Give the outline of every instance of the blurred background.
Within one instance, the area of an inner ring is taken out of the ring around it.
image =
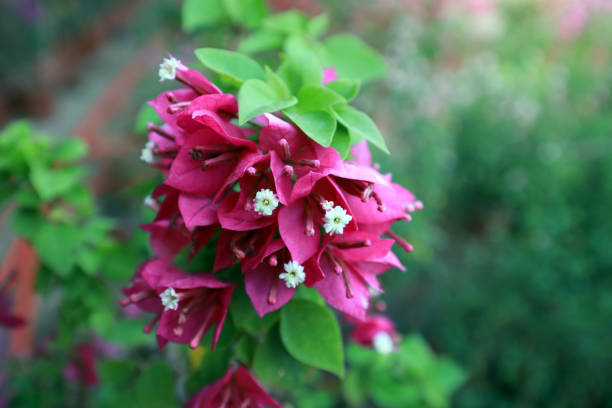
[[[612,1],[602,0],[328,0],[269,0],[271,10],[298,8],[313,16],[325,11],[331,16],[331,32],[352,31],[383,54],[388,64],[388,76],[365,87],[356,104],[375,118],[394,154],[376,160],[423,201],[426,207],[399,231],[416,247],[412,254],[402,257],[408,271],[385,274],[387,312],[402,332],[420,332],[435,351],[447,354],[462,366],[468,378],[451,402],[458,407],[612,407],[612,216]],[[192,49],[203,46],[235,48],[235,28],[223,27],[186,35],[181,29],[180,2],[168,0],[95,0],[3,0],[0,4],[0,128],[15,118],[32,118],[36,128],[58,137],[78,136],[90,145],[90,182],[103,215],[119,218],[127,237],[138,224],[142,198],[149,190],[156,173],[138,160],[146,117],[140,107],[166,87],[158,82],[157,64],[169,52],[195,67]],[[5,254],[13,233],[4,217],[0,232],[0,254]],[[134,270],[129,267],[111,278],[126,283]],[[134,345],[141,339],[133,333]]]

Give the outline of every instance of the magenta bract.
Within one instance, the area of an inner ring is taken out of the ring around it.
[[[396,243],[409,252],[413,247],[390,229],[394,222],[411,220],[411,213],[423,207],[411,192],[391,181],[391,174],[381,174],[371,162],[371,154],[365,141],[351,147],[351,160],[343,161],[335,148],[320,146],[279,113],[265,113],[244,126],[236,125],[238,106],[234,95],[223,93],[199,73],[179,65],[175,77],[187,88],[164,92],[151,103],[164,122],[162,126],[150,125],[149,144],[143,158],[168,176],[152,195],[157,213],[153,222],[142,227],[150,233],[151,245],[158,259],[148,263],[136,273],[132,286],[126,289],[127,303],[135,303],[156,315],[160,322],[157,332],[161,344],[170,341],[197,345],[200,336],[214,324],[216,342],[229,305],[233,284],[223,283],[210,274],[186,275],[170,264],[175,256],[188,246],[190,259],[218,233],[214,272],[239,264],[246,290],[259,316],[274,311],[289,301],[300,283],[315,288],[330,305],[356,319],[366,320],[371,293],[383,291],[376,277],[391,268],[404,268],[390,249]],[[325,82],[336,79],[335,70],[325,71]],[[196,307],[187,299],[200,299]],[[159,299],[164,294],[166,305]]]

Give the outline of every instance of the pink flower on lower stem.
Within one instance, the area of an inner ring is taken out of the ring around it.
[[[127,297],[121,301],[122,307],[134,303],[144,310],[156,313],[155,318],[145,327],[144,332],[150,332],[159,320],[159,325],[156,333],[158,337],[158,342],[161,348],[169,341],[177,343],[186,344],[193,348],[197,347],[204,334],[215,325],[212,347],[214,349],[224,324],[235,285],[218,280],[215,275],[206,273],[192,274],[183,273],[180,269],[160,259],[144,263],[134,276],[133,285],[123,290]]]
[[[372,347],[382,354],[387,354],[392,352],[396,341],[399,335],[396,331],[394,323],[390,319],[383,315],[372,315],[367,317],[365,321],[357,322],[355,327],[350,335],[350,339],[366,347]]]
[[[11,273],[3,282],[0,282],[0,328],[2,327],[10,329],[14,329],[19,327],[25,324],[25,320],[19,317],[12,314],[10,304],[11,303],[10,298],[8,292],[10,288],[15,277],[15,273]]]
[[[88,387],[96,386],[98,383],[98,376],[96,370],[96,362],[95,349],[93,343],[85,343],[78,346],[74,356],[70,363],[64,368],[63,375],[69,380],[73,382],[79,382]]]
[[[246,367],[239,365],[236,370],[232,365],[225,375],[220,379],[213,383],[208,385],[201,390],[190,399],[185,406],[185,408],[264,408],[268,407],[277,408],[282,408],[282,406],[268,394],[251,374]]]
[[[23,325],[25,322],[23,319],[10,313],[8,302],[8,300],[4,297],[2,293],[0,293],[0,327],[11,329],[17,328]]]

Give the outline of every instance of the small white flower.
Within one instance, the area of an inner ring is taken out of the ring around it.
[[[272,215],[273,211],[278,207],[279,201],[277,197],[274,192],[268,189],[262,189],[257,192],[255,198],[253,199],[254,207],[253,206],[254,211],[261,215],[268,216]]]
[[[177,310],[179,302],[178,294],[176,292],[173,288],[168,288],[160,294],[161,301],[166,310]]]
[[[375,335],[372,341],[374,349],[381,354],[389,354],[393,352],[394,346],[393,340],[389,334],[385,332],[381,331]]]
[[[333,209],[326,211],[324,218],[325,222],[324,227],[326,233],[330,235],[337,234],[343,234],[344,229],[347,224],[352,220],[352,216],[347,214],[346,210],[339,206],[335,206]]]
[[[369,301],[367,297],[362,295],[361,294],[360,300],[361,298],[362,306],[366,309],[367,309],[369,305]]]
[[[168,80],[174,80],[176,76],[176,69],[182,66],[181,61],[173,57],[169,58],[164,58],[163,62],[159,65],[159,69],[158,73],[161,81]]]
[[[323,201],[321,204],[321,206],[324,211],[328,211],[333,209],[334,207],[334,202],[332,201]]]
[[[145,144],[145,148],[152,150],[154,149],[156,145],[154,144],[156,143],[151,140],[150,140]]]
[[[297,287],[300,283],[304,282],[305,278],[304,267],[294,260],[284,264],[285,273],[281,273],[279,276],[280,279],[284,280],[288,288],[293,288]]]
[[[141,150],[141,152],[140,159],[149,164],[153,162],[154,160],[154,158],[152,150],[146,147]]]
[[[153,198],[152,197],[151,195],[147,195],[144,200],[143,202],[145,206],[153,209],[157,209],[159,206],[159,205],[158,201]]]

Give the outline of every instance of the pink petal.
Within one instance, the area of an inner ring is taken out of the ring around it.
[[[278,309],[288,302],[294,295],[295,289],[291,288],[287,288],[283,280],[279,279],[278,276],[282,271],[282,264],[272,268],[267,263],[262,263],[254,269],[247,271],[244,276],[245,289],[258,315],[261,316]],[[272,285],[276,285],[275,303],[269,303],[268,301],[270,290]]]
[[[217,210],[210,197],[204,196],[197,196],[183,193],[179,195],[178,206],[184,221],[187,228],[191,229],[196,226],[207,226],[217,223]]]
[[[298,200],[288,206],[284,206],[278,213],[278,225],[280,234],[282,239],[289,251],[293,260],[301,264],[314,255],[319,250],[320,238],[320,227],[314,222],[314,234],[311,236],[306,235],[305,231],[306,221],[306,200]],[[318,214],[319,208],[312,208],[313,217]]]

